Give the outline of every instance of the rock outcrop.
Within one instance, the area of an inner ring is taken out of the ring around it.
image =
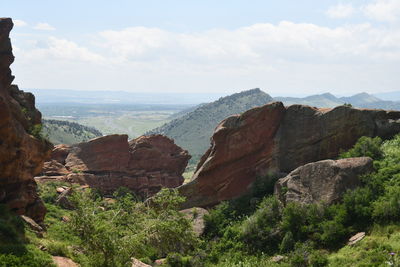
[[[352,190],[361,185],[360,176],[371,172],[373,169],[372,159],[367,157],[361,157],[359,158],[351,158],[336,160],[325,160],[307,164],[296,169],[284,178],[279,179],[275,185],[275,194],[282,203],[297,202],[303,204],[324,203],[330,205],[340,201],[344,193],[348,190]]]
[[[35,99],[33,95],[19,90],[17,86],[11,84],[14,78],[11,74],[10,66],[14,60],[9,34],[13,26],[11,19],[7,18],[0,18],[0,203],[6,204],[17,213],[26,215],[39,223],[43,220],[46,210],[36,191],[36,184],[33,177],[41,172],[42,164],[48,156],[51,150],[51,145],[45,141],[30,134],[38,133],[41,121],[41,114],[35,107]]]
[[[55,147],[52,154],[52,160],[45,163],[43,171],[44,176],[35,178],[38,181],[61,180],[84,185],[88,185],[101,191],[106,194],[111,194],[120,187],[126,187],[138,194],[144,197],[151,196],[157,192],[163,187],[173,188],[181,185],[184,181],[182,174],[190,157],[187,152],[174,144],[173,140],[161,135],[145,136],[134,139],[129,142],[127,135],[110,135],[90,140],[90,141],[71,146],[61,145]]]
[[[288,173],[298,167],[308,163],[337,157],[341,150],[350,149],[361,136],[379,136],[383,138],[388,138],[400,132],[400,112],[379,110],[362,110],[344,106],[340,106],[333,109],[320,109],[308,106],[296,105],[286,107],[280,102],[276,102],[250,110],[242,114],[227,118],[218,125],[211,140],[211,146],[199,163],[191,182],[180,187],[180,192],[188,199],[182,208],[212,206],[224,200],[235,198],[247,192],[257,177],[272,173]]]

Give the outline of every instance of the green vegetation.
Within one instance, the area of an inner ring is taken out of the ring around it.
[[[176,190],[163,190],[148,203],[136,200],[133,196],[121,189],[114,195],[115,201],[108,201],[90,190],[80,190],[75,187],[75,193],[69,198],[75,209],[72,211],[64,209],[57,205],[55,201],[57,197],[56,188],[67,184],[56,182],[40,185],[40,194],[45,203],[48,210],[45,221],[48,228],[43,238],[39,238],[31,231],[27,230],[26,237],[34,248],[47,257],[40,258],[43,264],[52,256],[61,256],[70,258],[84,266],[130,266],[132,256],[147,262],[165,257],[172,253],[189,254],[202,242],[197,238],[192,230],[190,223],[177,209],[184,199],[178,195]],[[8,224],[17,226],[22,234],[24,227],[17,217],[11,217],[16,220]],[[4,245],[8,250],[16,251],[9,242]],[[4,232],[14,238],[14,233],[5,228]],[[11,262],[15,257],[5,254],[0,257],[6,257]],[[46,253],[40,251],[36,247],[45,248]],[[25,266],[50,266],[50,265],[32,265]]]
[[[65,121],[53,120],[43,120],[43,129],[40,129],[39,133],[48,137],[49,141],[55,144],[71,144],[83,142],[87,141],[96,137],[102,136],[101,132],[94,128],[81,125],[77,123]]]
[[[239,114],[247,110],[255,107],[264,105],[273,100],[270,96],[259,89],[253,89],[221,98],[214,102],[201,105],[194,110],[182,116],[167,123],[160,127],[146,133],[147,134],[162,134],[174,139],[177,144],[188,151],[193,156],[188,166],[193,169],[205,151],[209,148],[210,140],[216,126],[224,119],[234,114]]]
[[[46,135],[42,133],[43,125],[41,124],[36,124],[29,128],[28,133],[33,136],[39,140],[44,140]]]
[[[163,190],[148,202],[138,201],[125,190],[121,189],[114,194],[115,201],[110,201],[88,190],[76,192],[70,199],[75,207],[73,211],[63,209],[55,204],[56,187],[63,185],[59,183],[40,184],[40,194],[48,209],[46,220],[47,231],[41,239],[28,230],[23,239],[23,225],[18,218],[1,210],[0,217],[2,221],[0,231],[2,238],[0,259],[16,266],[24,259],[36,266],[38,261],[42,261],[42,266],[49,266],[50,255],[66,256],[84,266],[130,266],[130,258],[134,257],[149,264],[160,258],[166,258],[165,266],[314,266],[398,266],[400,247],[400,141],[400,135],[386,142],[378,138],[362,137],[350,151],[342,153],[341,157],[371,156],[374,160],[375,172],[362,177],[363,185],[357,189],[346,193],[341,203],[329,206],[321,204],[301,205],[293,202],[283,206],[272,193],[277,177],[273,175],[257,178],[250,193],[234,200],[224,202],[212,209],[206,219],[205,233],[197,238],[191,229],[190,223],[178,210],[183,198],[178,195],[176,190]],[[367,232],[367,237],[353,246],[346,245],[348,238],[359,231]],[[280,262],[273,262],[273,256],[281,255]],[[46,251],[40,251],[36,247],[44,247]]]
[[[24,224],[21,219],[9,211],[4,205],[0,205],[0,267],[48,267],[53,266],[50,255],[40,250],[35,246],[29,243],[25,238],[25,233]]]

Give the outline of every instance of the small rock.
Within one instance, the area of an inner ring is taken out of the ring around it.
[[[62,216],[61,220],[64,222],[69,222],[71,219],[67,216]]]
[[[273,257],[272,257],[271,261],[277,263],[278,263],[286,259],[286,257],[281,255],[277,255]]]
[[[66,209],[73,209],[74,207],[70,201],[69,201],[68,197],[73,193],[73,189],[71,188],[69,188],[61,193],[58,197],[56,201],[57,204]]]
[[[58,194],[59,193],[60,194],[66,190],[66,189],[62,187],[58,187],[56,190]]]
[[[71,260],[71,259],[63,257],[57,256],[53,256],[53,261],[57,267],[79,267],[80,265]]]
[[[32,219],[30,217],[23,215],[20,216],[23,220],[29,227],[29,228],[38,233],[39,233],[43,232],[43,228]]]
[[[365,232],[360,232],[350,238],[348,244],[349,245],[351,246],[357,243],[362,240],[365,236],[366,235]]]
[[[165,264],[167,260],[166,258],[161,258],[163,259],[157,259],[154,263],[155,266],[157,266]]]
[[[151,267],[151,265],[146,264],[134,258],[132,258],[132,266],[130,267]]]
[[[115,199],[106,197],[105,199],[104,197],[104,202],[108,204],[112,204],[116,203],[116,200]]]

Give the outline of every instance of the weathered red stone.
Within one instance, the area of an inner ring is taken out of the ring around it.
[[[38,222],[43,220],[46,210],[36,191],[36,184],[32,177],[41,172],[43,163],[49,156],[51,149],[50,144],[29,134],[33,127],[41,123],[41,114],[35,107],[35,100],[33,95],[19,90],[17,86],[11,84],[14,78],[9,67],[14,58],[9,37],[9,33],[13,26],[12,20],[8,18],[0,18],[0,131],[0,203],[4,203],[19,214],[24,214]]]
[[[307,106],[295,105],[285,108],[281,102],[275,102],[226,119],[219,124],[214,133],[211,146],[199,163],[191,182],[180,187],[180,192],[187,199],[182,208],[212,206],[222,201],[235,198],[247,192],[257,177],[272,173],[287,173],[304,164],[337,157],[341,150],[350,149],[361,136],[377,136],[388,138],[400,132],[400,111],[370,110],[361,110],[343,106],[332,109],[319,109]]]
[[[182,174],[190,157],[187,152],[178,147],[171,139],[161,135],[145,136],[140,137],[129,142],[127,135],[111,135],[94,139],[80,144],[69,146],[56,146],[53,153],[54,158],[51,162],[46,162],[42,177],[37,177],[36,180],[44,182],[54,179],[85,185],[101,190],[104,194],[111,194],[120,187],[125,187],[130,189],[141,196],[147,197],[155,194],[163,187],[171,188],[180,186],[184,181]],[[65,165],[60,164],[64,161]]]

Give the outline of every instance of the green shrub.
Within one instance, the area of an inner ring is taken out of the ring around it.
[[[342,158],[359,157],[366,156],[370,157],[373,159],[377,160],[382,158],[383,156],[383,152],[381,147],[383,140],[379,137],[372,138],[363,136],[359,139],[355,145],[351,149],[346,152],[343,153],[339,156]]]
[[[301,204],[295,202],[291,202],[286,205],[282,212],[282,219],[281,226],[283,231],[286,232],[290,232],[294,235],[296,240],[301,240],[305,234],[304,231],[305,230],[303,226],[305,225],[307,216],[305,215],[307,214],[306,207],[301,205]]]
[[[71,200],[77,208],[72,212],[70,226],[73,233],[78,237],[90,260],[94,266],[125,266],[129,262],[131,257],[140,258],[148,257],[152,259],[164,257],[172,252],[187,253],[197,246],[197,240],[194,234],[190,222],[177,210],[184,199],[178,195],[177,190],[171,190],[164,189],[152,199],[150,206],[142,202],[135,202],[132,196],[128,194],[120,198],[113,204],[107,205],[107,208],[102,207],[102,199],[94,198],[90,191],[73,194]]]
[[[309,266],[316,267],[323,267],[328,265],[328,260],[327,253],[326,253],[319,251],[314,251],[310,254],[309,259]]]
[[[291,231],[290,231],[288,232],[287,232],[282,240],[282,241],[279,248],[280,252],[281,253],[285,253],[289,252],[293,249],[295,244],[295,239],[294,241],[293,235]]]
[[[9,254],[0,254],[0,267],[55,267],[55,266],[50,255],[46,253],[41,251],[37,248],[31,245],[28,245],[25,253],[21,255]]]
[[[384,195],[377,200],[373,203],[373,218],[382,223],[398,222],[400,218],[400,188],[399,184],[394,186],[387,186]]]
[[[358,231],[364,230],[366,227],[372,223],[372,207],[371,202],[375,199],[375,195],[373,194],[371,189],[367,187],[362,187],[346,193],[343,198],[343,204],[346,210],[348,220],[347,223],[354,225],[355,230]]]
[[[190,267],[192,266],[191,261],[191,257],[183,256],[178,253],[172,253],[167,256],[167,260],[166,260],[169,265],[173,267]]]
[[[242,238],[244,242],[248,247],[252,251],[263,251],[268,253],[272,253],[276,251],[278,247],[281,242],[281,232],[278,226],[280,221],[282,217],[281,213],[281,209],[279,201],[274,197],[266,197],[261,203],[259,207],[255,213],[250,217],[243,222],[242,227]]]
[[[222,236],[225,228],[233,221],[242,220],[243,217],[250,215],[255,212],[264,197],[272,194],[274,189],[274,185],[278,178],[279,177],[273,174],[269,174],[262,177],[258,177],[253,184],[250,192],[236,199],[230,201],[226,201],[221,203],[211,210],[209,215],[205,216],[206,226],[205,231],[205,235],[210,238],[218,237]]]
[[[347,218],[347,214],[344,205],[334,205],[327,208],[327,218],[321,224],[321,229],[322,231],[320,237],[320,241],[324,248],[336,248],[340,246],[345,240],[349,233],[349,229],[345,225]]]
[[[39,140],[43,140],[44,138],[42,134],[42,124],[36,124],[32,126],[29,130],[29,134],[30,134]]]

